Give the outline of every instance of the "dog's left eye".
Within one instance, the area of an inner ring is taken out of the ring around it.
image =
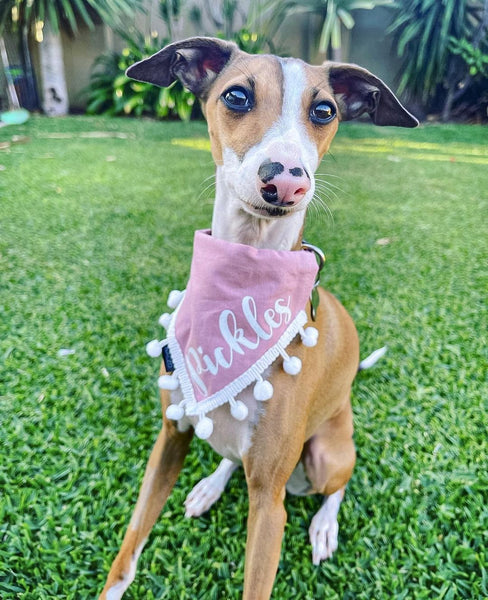
[[[331,103],[326,101],[320,101],[312,105],[310,109],[310,118],[312,122],[320,125],[329,123],[335,118],[336,114],[336,110],[335,106]]]
[[[230,88],[222,94],[222,98],[227,107],[233,111],[242,112],[249,112],[252,108],[254,104],[252,94],[244,88],[239,86],[235,86]]]

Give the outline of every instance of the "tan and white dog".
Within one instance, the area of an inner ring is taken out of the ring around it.
[[[300,250],[306,210],[315,193],[314,174],[341,122],[368,113],[375,124],[415,127],[418,123],[380,79],[356,65],[327,62],[315,67],[300,60],[269,55],[249,55],[230,42],[209,38],[191,38],[168,46],[156,54],[128,68],[129,77],[167,87],[177,78],[201,100],[208,125],[213,157],[216,164],[216,193],[212,224],[213,237],[261,248],[281,250]],[[185,503],[187,516],[199,516],[219,498],[234,469],[243,464],[249,492],[248,532],[245,558],[244,599],[269,599],[277,569],[286,517],[284,503],[285,491],[323,494],[324,504],[313,518],[309,530],[314,565],[330,557],[337,547],[339,508],[355,463],[350,392],[359,365],[359,346],[354,324],[339,301],[322,289],[315,325],[320,332],[319,345],[312,350],[292,341],[294,355],[302,358],[303,370],[291,380],[275,362],[266,373],[276,392],[265,405],[258,404],[248,388],[238,395],[250,411],[247,421],[235,421],[225,405],[211,412],[216,428],[207,441],[224,458],[216,471],[193,488]],[[195,419],[187,416],[177,423],[163,416],[163,426],[150,457],[132,518],[100,598],[110,600],[120,599],[134,577],[137,560],[151,530],[177,478],[192,438]],[[179,401],[178,392],[161,392],[163,415],[169,403]]]

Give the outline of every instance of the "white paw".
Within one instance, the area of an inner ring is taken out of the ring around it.
[[[312,546],[313,562],[314,565],[318,565],[323,560],[330,558],[338,546],[338,524],[337,519],[333,520],[325,519],[320,519],[317,514],[313,519],[309,530],[310,540]]]
[[[106,600],[120,600],[126,590],[130,584],[130,582],[124,581],[120,581],[109,589],[106,594]]]
[[[185,517],[198,517],[208,510],[221,496],[230,477],[237,467],[237,465],[227,459],[223,459],[214,473],[200,481],[193,489],[187,497],[184,503],[186,508]]]
[[[198,517],[208,510],[219,499],[223,492],[223,487],[214,481],[213,475],[210,476],[200,481],[193,489],[187,497],[184,503],[185,507],[185,517]]]
[[[337,518],[338,513],[343,494],[342,490],[333,494],[325,500],[321,508],[313,518],[309,530],[310,542],[312,546],[313,565],[319,565],[322,560],[329,559],[338,547],[338,534],[339,528]]]
[[[122,574],[122,578],[115,584],[106,591],[106,600],[120,600],[127,589],[134,579],[136,574],[137,562],[147,540],[146,537],[138,547],[137,547],[132,556],[128,572]]]

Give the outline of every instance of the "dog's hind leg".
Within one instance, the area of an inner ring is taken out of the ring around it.
[[[111,567],[106,584],[100,596],[100,600],[119,600],[134,578],[138,559],[149,533],[157,519],[175,483],[188,450],[193,433],[192,429],[183,433],[178,431],[174,422],[165,420],[164,424],[149,458],[139,495],[130,523],[118,554]]]
[[[232,474],[239,466],[230,460],[224,458],[221,462],[216,470],[209,476],[201,480],[193,489],[187,497],[185,501],[185,517],[198,517],[209,509],[221,496]]]
[[[343,409],[331,419],[325,422],[311,439],[307,441],[302,457],[307,475],[312,485],[313,490],[326,496],[323,505],[312,520],[309,533],[313,556],[313,563],[317,565],[322,560],[328,559],[337,548],[338,542],[338,513],[344,494],[346,484],[350,477],[354,467],[356,454],[352,436],[353,432],[351,403],[348,397]]]

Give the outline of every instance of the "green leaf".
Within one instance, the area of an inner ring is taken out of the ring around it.
[[[355,23],[354,19],[350,13],[344,10],[339,8],[337,11],[337,14],[340,19],[345,27],[350,30],[354,27]]]
[[[334,22],[336,17],[332,10],[332,4],[331,4],[327,13],[327,16],[324,22],[319,43],[319,50],[322,52],[326,52],[330,43],[332,32],[334,26]]]
[[[339,20],[335,20],[331,35],[331,47],[336,50],[340,49],[342,44],[341,33],[341,23]]]
[[[88,12],[84,0],[72,0],[73,4],[78,12],[82,20],[90,29],[94,29],[94,25],[93,21]]]
[[[58,34],[62,23],[67,24],[73,33],[77,33],[80,22],[93,29],[94,23],[91,15],[95,13],[107,25],[114,27],[123,25],[122,17],[128,17],[134,15],[136,11],[145,10],[142,0],[3,0],[0,4],[0,32],[10,18],[13,4],[20,6],[19,14],[20,18],[19,25],[21,29],[25,27],[29,28],[37,21],[42,21],[51,27],[54,34]]]
[[[55,4],[51,2],[47,2],[47,10],[46,14],[47,18],[45,24],[46,27],[51,27],[52,31],[55,35],[58,35],[60,30],[60,15],[56,9]]]
[[[119,75],[114,79],[113,84],[114,88],[116,88],[123,87],[126,83],[131,82],[133,81],[123,73],[124,74]]]

